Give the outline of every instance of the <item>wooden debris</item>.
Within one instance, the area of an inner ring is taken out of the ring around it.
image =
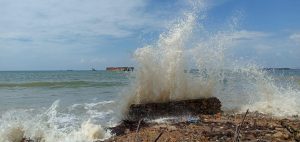
[[[141,119],[147,118],[148,119],[152,119],[169,116],[180,116],[185,115],[196,116],[201,114],[210,115],[216,114],[220,112],[221,112],[221,104],[220,100],[215,97],[210,97],[212,98],[206,98],[189,100],[175,101],[168,102],[162,103],[156,103],[138,104],[134,104],[130,106],[128,114],[127,119],[137,121]]]
[[[239,142],[240,140],[239,141],[240,137],[240,129],[243,125],[246,117],[249,111],[249,109],[247,109],[246,113],[245,113],[242,121],[241,124],[236,126],[235,137],[235,142]]]
[[[200,115],[201,119],[199,123],[190,123],[184,122],[174,123],[168,124],[169,127],[173,127],[177,129],[169,130],[165,128],[163,134],[159,137],[158,141],[201,141],[205,142],[212,141],[219,141],[232,142],[236,140],[235,134],[236,130],[236,122],[240,122],[239,133],[243,136],[239,138],[239,141],[299,141],[296,136],[299,135],[298,131],[300,128],[300,120],[295,120],[275,118],[267,115],[249,112],[246,114],[230,114],[222,113],[221,118],[215,115]],[[154,141],[159,135],[162,129],[161,124],[150,123],[139,127],[143,127],[139,132],[139,141]],[[135,137],[136,129],[134,129],[128,133],[124,135],[119,135],[105,141],[107,142],[118,141],[130,141],[130,139]],[[290,133],[287,129],[293,130]],[[210,128],[213,127],[213,130]],[[292,132],[296,134],[292,134]]]
[[[140,125],[142,120],[143,119],[139,120],[138,125],[136,131],[136,142],[140,141],[139,140],[138,134],[140,127]]]
[[[300,122],[298,121],[292,121],[287,119],[283,119],[282,121],[281,119],[281,124],[293,137],[295,141],[300,142]]]
[[[163,133],[165,131],[160,132],[160,133],[156,138],[154,141],[155,142],[157,142]]]

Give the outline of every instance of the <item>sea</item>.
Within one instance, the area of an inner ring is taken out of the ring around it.
[[[2,71],[0,74],[0,110],[1,114],[7,111],[15,109],[30,109],[47,108],[58,99],[61,107],[67,107],[76,104],[93,103],[116,100],[119,96],[120,89],[129,84],[129,78],[130,72],[121,72],[99,71]]]
[[[118,105],[117,103],[122,97],[121,90],[128,86],[131,72],[90,71],[0,71],[0,142],[20,141],[27,136],[37,141],[43,141],[44,139],[48,141],[91,141],[97,138],[103,138],[105,134],[102,134],[102,129],[101,125],[110,126],[117,122],[113,116],[114,110]],[[93,134],[99,131],[99,136]],[[92,133],[87,135],[83,133]]]
[[[110,137],[110,133],[105,132],[104,127],[114,126],[120,120],[115,113],[116,110],[123,100],[124,95],[122,90],[127,89],[134,77],[132,72],[98,71],[0,71],[0,78],[0,141],[3,142],[16,140],[22,137],[28,136],[35,140],[60,141],[91,141],[98,138],[100,139]],[[287,86],[293,82],[298,89],[300,85],[300,70],[293,69],[287,70],[268,70],[267,73],[279,84],[286,84]],[[222,103],[224,108],[229,108],[234,102],[239,103],[243,102],[241,97],[236,94],[231,94],[236,96],[231,99],[221,100],[226,102]],[[199,72],[192,71],[185,73],[195,75]],[[235,104],[235,106],[241,106],[241,104]],[[94,135],[98,133],[102,135]]]
[[[60,107],[65,108],[78,105],[89,104],[96,104],[100,102],[109,103],[121,99],[122,95],[122,89],[126,89],[129,85],[133,77],[131,76],[132,72],[125,72],[100,70],[98,71],[0,71],[0,114],[2,114],[9,111],[25,109],[48,109],[55,101],[59,101]],[[300,69],[289,69],[287,70],[274,69],[267,71],[270,76],[271,75],[278,84],[284,84],[288,85],[292,82],[299,87],[300,83]]]

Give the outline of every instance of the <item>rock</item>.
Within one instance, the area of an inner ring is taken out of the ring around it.
[[[130,132],[130,130],[126,128],[125,130],[125,134],[131,133]]]
[[[288,139],[289,137],[289,135],[281,132],[279,131],[280,132],[275,132],[277,133],[273,134],[273,137],[283,139]]]
[[[271,134],[265,134],[266,137],[271,137]]]
[[[300,141],[300,133],[299,133],[295,134],[294,140],[295,139],[296,141]]]
[[[122,135],[131,131],[136,131],[136,130],[139,125],[139,128],[145,127],[149,125],[144,121],[143,120],[139,121],[123,120],[122,120],[119,125],[118,125],[115,127],[108,128],[111,132],[112,134],[121,135]]]
[[[159,103],[136,104],[131,105],[129,109],[127,117],[128,119],[136,121],[144,118],[151,119],[159,118],[163,117],[172,116],[181,116],[183,115],[196,116],[200,114],[204,114],[211,115],[216,114],[221,112],[221,104],[220,100],[215,97],[210,97],[212,98],[207,98],[188,100],[174,101]]]
[[[174,126],[169,126],[167,127],[168,131],[176,131],[178,129]]]
[[[273,134],[273,138],[274,137],[278,138],[283,137],[283,133],[281,132],[275,132],[277,133]]]
[[[283,131],[284,129],[285,128],[276,127],[275,130],[279,131]]]

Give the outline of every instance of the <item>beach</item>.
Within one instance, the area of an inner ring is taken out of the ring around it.
[[[243,113],[239,113],[232,111],[221,111],[221,101],[217,98],[213,97],[209,98],[190,100],[174,101],[161,103],[135,104],[130,106],[129,110],[125,118],[118,125],[106,129],[114,136],[104,141],[110,142],[111,141],[162,141],[178,142],[185,141],[187,142],[192,141],[226,141],[230,142],[245,141],[300,141],[300,123],[298,115],[287,117],[276,117],[271,114],[264,114],[257,111],[253,112],[247,111]]]
[[[199,115],[197,121],[196,119],[188,121],[188,117],[176,118],[181,120],[177,123],[165,121],[167,122],[148,123],[150,124],[144,123],[138,127],[131,129],[127,128],[124,134],[117,135],[107,140],[107,142],[120,141],[144,141],[148,142],[152,141],[163,142],[169,141],[170,142],[191,142],[226,141],[230,142],[235,141],[258,141],[262,142],[269,141],[300,141],[300,135],[299,131],[300,127],[300,122],[298,116],[293,117],[289,118],[280,118],[274,117],[256,112],[251,112],[246,115],[243,113],[239,114],[231,113],[222,113],[214,115]],[[236,136],[239,134],[239,137]]]

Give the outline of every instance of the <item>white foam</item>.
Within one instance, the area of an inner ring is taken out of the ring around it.
[[[46,142],[60,141],[67,142],[91,142],[97,140],[105,139],[110,137],[110,132],[106,132],[99,123],[92,120],[93,117],[100,119],[113,112],[93,112],[97,114],[90,114],[91,119],[87,119],[86,121],[81,118],[83,116],[77,116],[73,115],[68,112],[61,112],[59,106],[59,101],[55,101],[49,109],[47,110],[36,112],[33,110],[20,110],[8,111],[1,116],[0,123],[0,141],[3,142],[21,141],[22,138],[26,137],[36,141],[40,140]],[[102,104],[106,104],[103,101]],[[95,106],[91,104],[90,106]]]

